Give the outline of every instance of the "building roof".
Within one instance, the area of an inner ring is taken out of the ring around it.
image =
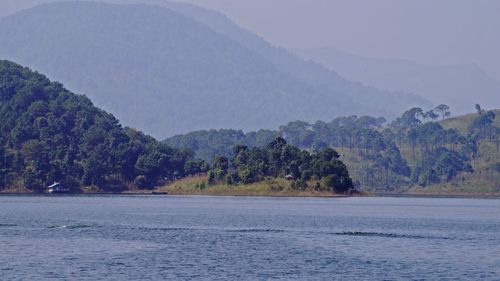
[[[52,188],[62,185],[60,183],[56,182],[52,183],[54,184],[48,186],[48,188]]]

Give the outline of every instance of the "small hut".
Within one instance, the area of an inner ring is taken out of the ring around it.
[[[58,182],[54,182],[54,183],[48,186],[47,188],[47,192],[50,193],[66,193],[70,192],[70,189],[66,187],[60,183]]]

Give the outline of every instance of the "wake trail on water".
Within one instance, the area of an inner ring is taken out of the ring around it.
[[[234,233],[249,233],[279,233],[290,232],[284,229],[266,228],[215,228],[193,227],[133,227],[133,229],[149,232],[153,232],[157,231],[168,232],[201,231],[220,231]],[[404,234],[385,232],[355,231],[342,231],[338,232],[327,233],[325,234],[340,236],[365,237],[393,238],[396,239],[431,239],[448,240],[453,238],[447,237],[434,236],[428,235],[408,234]],[[99,227],[98,225],[86,224],[63,224],[61,225],[54,225],[47,227],[50,229],[75,229],[94,228]],[[9,224],[0,224],[0,227],[12,227],[17,225]]]
[[[66,225],[62,224],[64,225],[54,225],[47,227],[50,229],[77,229],[90,228],[94,228],[98,227],[97,225],[81,224]]]
[[[350,236],[371,237],[392,238],[418,239],[441,239],[445,240],[452,239],[448,237],[429,236],[423,235],[400,234],[392,233],[376,232],[372,232],[350,231],[343,231],[345,232],[340,232],[332,233],[330,233],[334,235],[345,236]]]

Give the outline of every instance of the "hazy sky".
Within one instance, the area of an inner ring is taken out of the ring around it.
[[[202,6],[222,11],[242,26],[254,31],[275,44],[286,47],[313,47],[334,46],[352,53],[383,58],[405,58],[432,64],[453,63],[479,63],[500,81],[500,0],[250,0],[246,1],[226,0],[183,0]]]
[[[385,58],[402,58],[411,59],[422,63],[437,64],[476,63],[480,65],[499,81],[500,79],[500,0],[180,0],[180,2],[188,2],[212,9],[221,11],[241,26],[255,32],[274,44],[289,48],[334,46],[349,52],[366,56]],[[43,0],[0,0],[0,15]]]

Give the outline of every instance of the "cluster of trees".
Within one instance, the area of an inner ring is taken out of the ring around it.
[[[352,116],[336,118],[331,122],[318,121],[312,125],[303,121],[295,121],[283,126],[277,131],[267,131],[252,132],[245,134],[241,131],[223,130],[198,131],[184,135],[179,135],[166,140],[167,143],[175,147],[188,147],[194,150],[197,156],[208,161],[218,154],[230,159],[236,156],[230,148],[235,144],[243,144],[251,148],[261,147],[264,140],[268,142],[279,136],[283,137],[289,144],[308,151],[314,154],[324,149],[332,147],[343,147],[355,150],[363,157],[370,160],[366,162],[371,164],[363,166],[361,178],[357,176],[357,181],[364,185],[376,186],[383,188],[401,184],[402,177],[410,177],[410,169],[400,153],[399,149],[394,142],[392,136],[383,130],[384,118],[375,118],[367,116],[359,117]],[[239,135],[237,141],[231,136]]]
[[[194,159],[191,149],[175,149],[133,129],[121,127],[118,121],[111,115],[95,107],[88,98],[70,93],[61,84],[50,82],[46,77],[8,61],[0,61],[0,187],[24,186],[39,191],[54,181],[62,182],[74,189],[83,186],[96,186],[105,190],[123,189],[132,184],[142,188],[147,188],[166,180],[170,180],[190,174],[205,172],[208,168],[204,161]]]
[[[250,132],[245,134],[242,130],[226,129],[217,130],[211,129],[213,130],[188,132],[187,134],[174,136],[164,141],[164,143],[173,147],[184,148],[188,148],[196,152],[196,157],[204,160],[208,162],[212,161],[216,156],[221,156],[232,157],[233,147],[236,144],[240,144],[252,147],[261,147],[266,145],[274,139],[279,136],[279,132],[270,130],[260,130],[256,132]]]
[[[353,189],[353,182],[349,175],[347,168],[343,162],[339,160],[340,155],[333,149],[329,148],[325,148],[311,154],[307,151],[288,144],[283,138],[279,137],[263,147],[256,147],[250,148],[244,145],[235,145],[233,148],[233,156],[230,160],[225,156],[216,157],[213,162],[212,168],[208,175],[208,181],[212,184],[216,182],[221,181],[227,184],[237,184],[241,183],[246,184],[260,181],[268,177],[278,178],[276,177],[286,178],[293,181],[292,187],[299,189],[314,188],[317,190],[330,190],[336,193],[346,193]],[[315,186],[309,186],[312,180]]]
[[[500,133],[500,128],[496,127],[494,123],[496,116],[495,112],[491,111],[486,111],[478,104],[476,104],[477,116],[473,120],[469,126],[468,129],[469,136],[476,141],[486,140],[491,141],[495,141],[499,139]]]
[[[216,152],[230,160],[238,155],[229,149],[235,144],[243,144],[250,149],[259,146],[255,141],[268,140],[277,136],[283,137],[289,144],[308,151],[313,154],[326,148],[335,148],[361,157],[362,161],[354,161],[344,160],[348,165],[355,182],[366,188],[385,190],[403,189],[416,184],[424,186],[450,181],[463,173],[473,172],[471,162],[477,156],[480,142],[487,141],[500,143],[500,130],[495,124],[495,113],[479,108],[466,131],[445,127],[439,122],[451,116],[450,108],[443,104],[429,110],[418,108],[411,108],[387,125],[385,119],[366,116],[339,117],[329,122],[318,121],[312,124],[302,121],[295,121],[282,126],[278,130],[244,134],[242,131],[221,130],[201,131],[171,138],[165,141],[174,147],[190,147],[198,157],[214,157],[214,152],[209,144],[215,140],[225,144]],[[228,135],[237,132],[238,140],[228,138]]]
[[[390,126],[397,128],[409,128],[417,126],[423,123],[427,123],[429,121],[436,121],[439,117],[443,120],[451,116],[450,106],[443,104],[437,106],[433,109],[427,110],[417,107],[412,108],[403,113],[403,115],[392,122]]]
[[[444,129],[441,124],[432,121],[428,122],[421,114],[423,111],[418,108],[412,108],[404,113],[403,116],[391,123],[390,126],[396,134],[395,138],[399,142],[401,147],[411,147],[411,157],[414,163],[411,175],[411,183],[415,183],[424,186],[431,184],[450,181],[454,177],[460,173],[465,172],[473,172],[472,167],[469,162],[469,156],[477,150],[477,143],[467,136],[462,135],[457,129]]]
[[[328,147],[344,148],[356,153],[365,160],[362,164],[362,167],[358,167],[356,174],[356,181],[359,181],[361,185],[374,187],[386,190],[394,186],[401,185],[403,178],[410,176],[410,169],[405,161],[402,157],[399,149],[395,143],[390,130],[384,130],[383,124],[387,121],[383,118],[376,118],[368,116],[356,117],[358,116],[350,116],[348,117],[339,117],[330,122],[318,121],[311,125],[301,121],[292,122],[285,126],[280,126],[280,132],[293,144],[315,151]]]

